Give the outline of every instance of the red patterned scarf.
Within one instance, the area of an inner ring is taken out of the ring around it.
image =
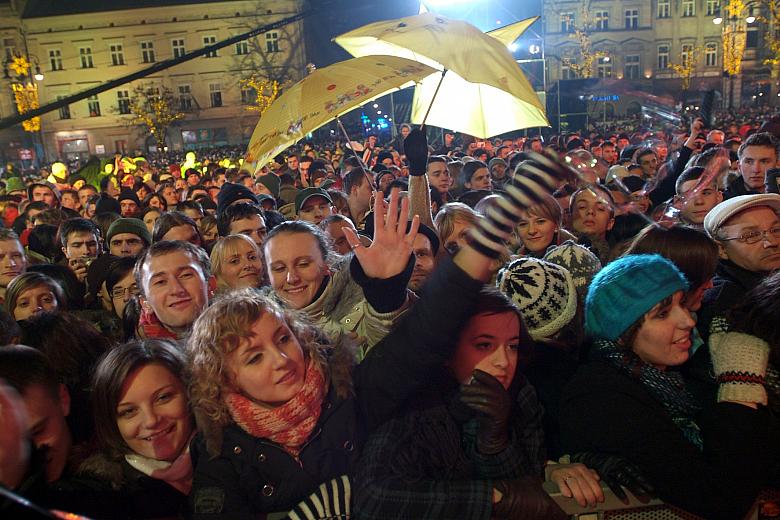
[[[266,438],[282,446],[288,453],[297,458],[303,445],[308,439],[320,416],[325,393],[325,378],[315,363],[309,361],[305,376],[304,385],[297,395],[279,407],[270,409],[257,404],[248,398],[238,393],[227,393],[224,399],[232,418],[244,431],[257,438]]]

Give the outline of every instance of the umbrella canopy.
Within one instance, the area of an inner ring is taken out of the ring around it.
[[[356,107],[396,89],[402,88],[433,74],[435,70],[429,66],[402,57],[386,56],[368,56],[348,60],[314,71],[284,92],[262,116],[253,133],[249,143],[246,160],[261,166],[270,158],[280,153],[307,134]]]
[[[482,138],[486,138],[518,129],[545,126],[549,125],[544,112],[514,96],[491,86],[468,82],[456,74],[448,72],[436,97],[438,101],[432,108],[426,121],[433,125],[452,129]],[[416,124],[422,123],[433,100],[440,77],[432,76],[425,79],[416,89],[412,108],[412,122]],[[540,17],[536,16],[487,32],[504,46],[508,46],[520,37]],[[463,100],[472,100],[467,104]]]
[[[498,30],[496,37],[488,36],[472,25],[431,13],[426,13],[401,19],[370,24],[335,38],[335,42],[357,57],[376,54],[402,56],[448,71],[427,121],[432,124],[483,137],[515,129],[548,125],[541,102],[503,42],[516,34],[513,40],[534,21],[529,19]],[[440,73],[426,79],[416,93],[412,121],[421,123],[441,77]],[[492,124],[498,119],[503,119],[500,125]]]

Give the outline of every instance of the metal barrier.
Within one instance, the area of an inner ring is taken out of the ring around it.
[[[572,498],[568,498],[563,496],[554,482],[544,482],[544,488],[561,508],[575,520],[703,520],[701,517],[667,504],[655,498],[643,501],[627,491],[629,500],[628,504],[623,503],[606,485],[602,484],[605,501],[592,508],[582,507]],[[745,520],[761,520],[767,518],[780,518],[780,490],[770,489],[762,492],[759,496],[750,512],[746,515]]]

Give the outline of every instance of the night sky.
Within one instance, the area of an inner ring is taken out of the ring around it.
[[[309,0],[308,5],[318,10],[316,15],[308,17],[304,25],[306,36],[308,60],[320,67],[351,57],[337,45],[330,41],[333,37],[353,29],[372,22],[414,15],[419,12],[420,0]],[[431,10],[452,18],[465,20],[487,31],[541,13],[540,0],[425,0],[429,7],[437,6]]]

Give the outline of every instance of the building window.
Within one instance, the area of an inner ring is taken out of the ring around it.
[[[717,66],[718,57],[717,56],[718,51],[718,47],[717,43],[712,42],[706,44],[705,49],[705,65],[708,67],[713,67]]]
[[[612,60],[608,57],[599,57],[597,64],[597,74],[599,78],[612,78]]]
[[[713,16],[720,13],[720,0],[706,0],[706,16]]]
[[[184,39],[173,39],[171,41],[173,57],[176,58],[182,57],[186,53]]]
[[[122,114],[130,114],[130,100],[129,91],[125,90],[117,91],[117,98],[119,113]]]
[[[694,44],[682,44],[681,51],[681,65],[684,67],[689,67],[693,58],[694,48]]]
[[[180,110],[183,111],[192,111],[192,104],[191,85],[179,85],[178,90]]]
[[[254,104],[257,98],[256,91],[253,87],[242,87],[240,92],[241,98],[241,103],[245,105],[249,105]]]
[[[249,53],[249,49],[248,42],[246,41],[242,41],[235,44],[235,51],[236,55],[248,55]]]
[[[223,106],[222,100],[221,83],[210,83],[209,86],[210,95],[211,107],[219,107]]]
[[[667,69],[669,66],[670,46],[666,44],[658,46],[657,63],[657,69],[662,70]]]
[[[669,18],[671,10],[671,0],[658,0],[657,9],[657,18]]]
[[[81,68],[94,68],[92,51],[91,47],[83,47],[79,48],[79,52],[80,58]]]
[[[216,42],[216,37],[214,36],[205,36],[204,35],[203,40],[204,47],[215,44]],[[217,51],[215,50],[210,52],[205,55],[206,58],[214,58],[218,56]]]
[[[640,79],[640,55],[627,55],[624,59],[624,77],[627,79]]]
[[[595,16],[595,29],[598,30],[605,31],[609,29],[609,11],[596,11]]]
[[[109,47],[112,65],[116,66],[125,64],[124,58],[123,45],[121,44],[111,44]]]
[[[695,0],[682,0],[682,17],[691,17],[695,16]]]
[[[63,64],[61,52],[59,49],[49,49],[49,56],[51,68],[52,72],[53,71],[63,70]]]
[[[572,58],[562,62],[561,67],[561,78],[564,80],[576,79],[577,75],[570,65],[572,64],[576,64],[576,60]]]
[[[65,105],[65,106],[59,108],[59,118],[63,120],[67,119],[71,119],[71,114],[69,105]],[[67,96],[57,96],[58,101],[63,99]]]
[[[625,12],[625,29],[637,29],[639,25],[639,9],[626,9]]]
[[[279,52],[279,37],[278,32],[270,32],[265,34],[266,44],[266,51],[270,53],[273,52]]]
[[[5,51],[5,55],[6,59],[12,59],[15,53],[15,48],[16,42],[14,38],[3,38],[3,44]]]
[[[154,45],[152,41],[144,41],[140,42],[142,61],[144,63],[152,63],[156,61],[155,56]]]
[[[573,32],[574,28],[574,12],[565,12],[560,14],[560,31],[563,33],[568,33]]]
[[[88,98],[88,109],[90,117],[96,117],[101,116],[101,111],[99,102],[97,94]]]

